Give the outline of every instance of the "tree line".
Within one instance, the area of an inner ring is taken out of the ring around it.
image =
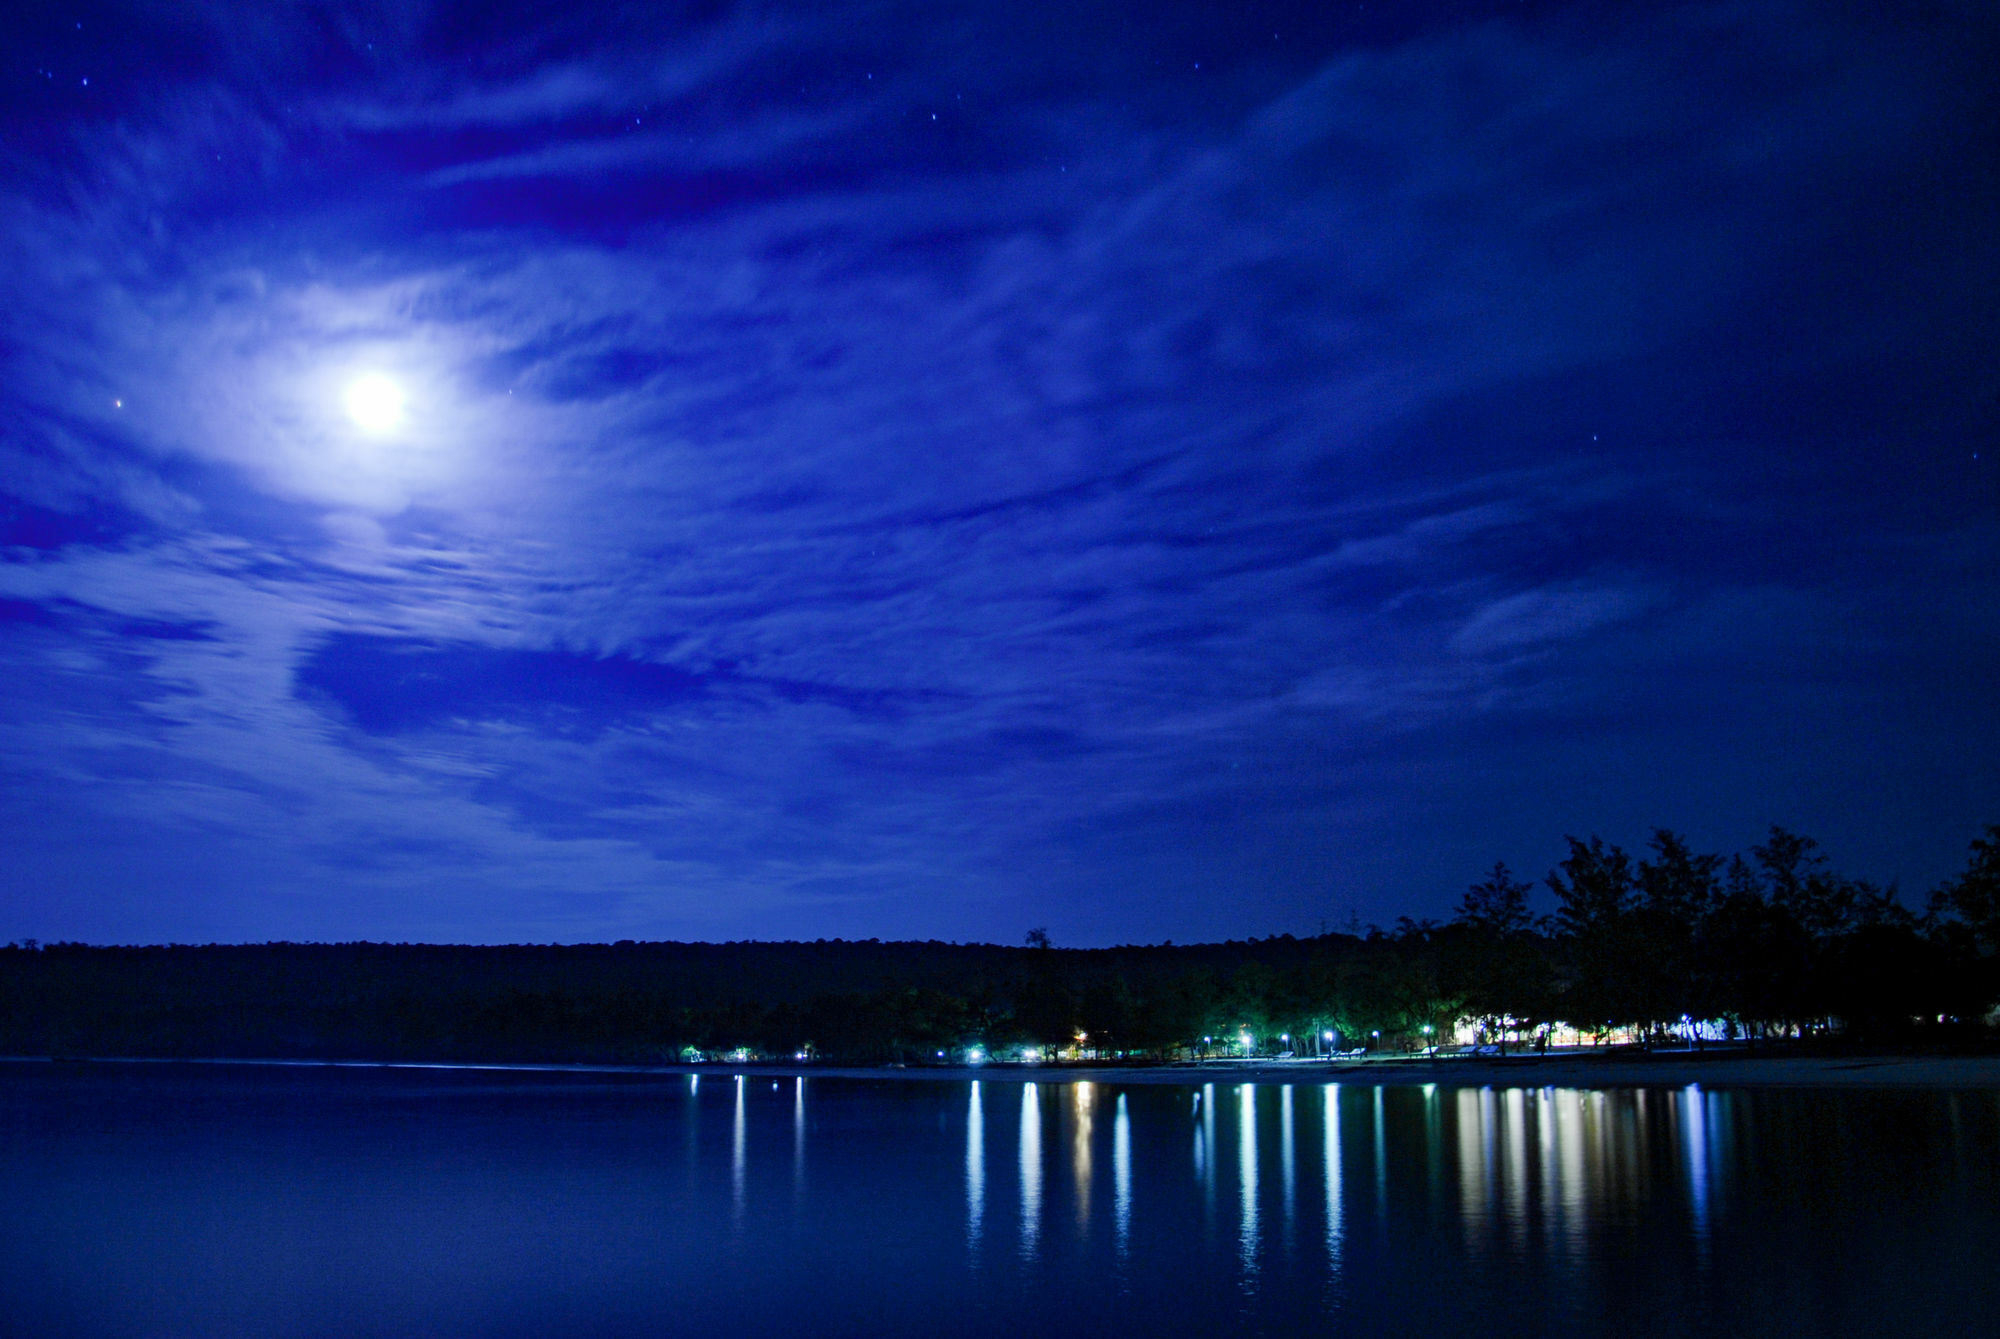
[[[1541,1045],[1558,1023],[1594,1039],[1841,1037],[1869,1044],[1974,1044],[1993,1037],[2000,991],[2000,824],[1974,843],[1967,867],[1915,908],[1890,890],[1837,874],[1814,841],[1779,828],[1740,856],[1703,853],[1663,828],[1636,854],[1596,838],[1568,839],[1565,859],[1534,884],[1498,865],[1468,889],[1451,921],[1401,920],[1389,929],[1208,944],[1063,949],[1035,930],[1026,946],[860,941],[461,946],[361,943],[123,947],[23,942],[0,950],[0,1054],[650,1063],[729,1057],[901,1063],[1058,1052],[1100,1059],[1424,1047],[1467,1025],[1495,1045]]]

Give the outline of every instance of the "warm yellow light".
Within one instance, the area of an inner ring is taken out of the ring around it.
[[[348,386],[345,398],[347,413],[359,427],[368,433],[384,433],[393,429],[403,419],[404,397],[402,389],[387,377],[378,373],[370,373],[359,378]]]

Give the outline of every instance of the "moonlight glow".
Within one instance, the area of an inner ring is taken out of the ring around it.
[[[1636,864],[1659,825],[1697,854],[1751,849],[1773,823],[1826,840],[1828,869],[1935,889],[2000,811],[2000,467],[2000,194],[1978,124],[2000,121],[2000,3],[1842,5],[1797,0],[1217,5],[1204,2],[894,6],[850,0],[412,5],[313,0],[309,18],[229,23],[220,4],[9,4],[0,95],[0,824],[0,984],[44,969],[10,941],[587,943],[822,939],[1103,946],[1447,922],[1496,860],[1542,875],[1594,832]],[[1294,1050],[1306,1016],[1214,1015],[1211,1054]]]
[[[359,427],[368,433],[384,433],[396,427],[403,417],[404,397],[402,390],[386,376],[373,372],[356,380],[346,389],[345,404],[348,414]]]

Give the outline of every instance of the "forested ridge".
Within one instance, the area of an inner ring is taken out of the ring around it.
[[[1815,842],[1780,829],[1742,856],[1701,853],[1663,829],[1637,854],[1595,839],[1569,839],[1567,858],[1533,885],[1499,865],[1467,890],[1454,919],[1300,938],[1287,935],[1214,944],[1065,949],[1034,933],[1029,946],[853,941],[472,946],[366,943],[121,947],[23,942],[0,949],[0,1054],[655,1063],[726,1055],[868,1061],[1004,1056],[1025,1046],[1105,1057],[1322,1050],[1329,1046],[1407,1049],[1445,1038],[1462,1019],[1498,1043],[1536,1045],[1557,1022],[1590,1036],[1665,1040],[1709,1020],[1708,1036],[1817,1036],[1884,1045],[1989,1044],[2000,994],[2000,824],[1974,843],[1966,869],[1914,908],[1891,891],[1833,872]]]

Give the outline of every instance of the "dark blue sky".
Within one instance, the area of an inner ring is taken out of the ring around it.
[[[1496,858],[1538,875],[1575,832],[1637,845],[1656,824],[1733,851],[1778,822],[1820,837],[1840,869],[1923,892],[2000,813],[2000,100],[1990,4],[852,5],[398,4],[30,5],[0,57],[0,936],[107,940],[879,937],[1180,941],[1440,914]],[[369,373],[399,388],[401,419],[369,432],[345,402]]]

